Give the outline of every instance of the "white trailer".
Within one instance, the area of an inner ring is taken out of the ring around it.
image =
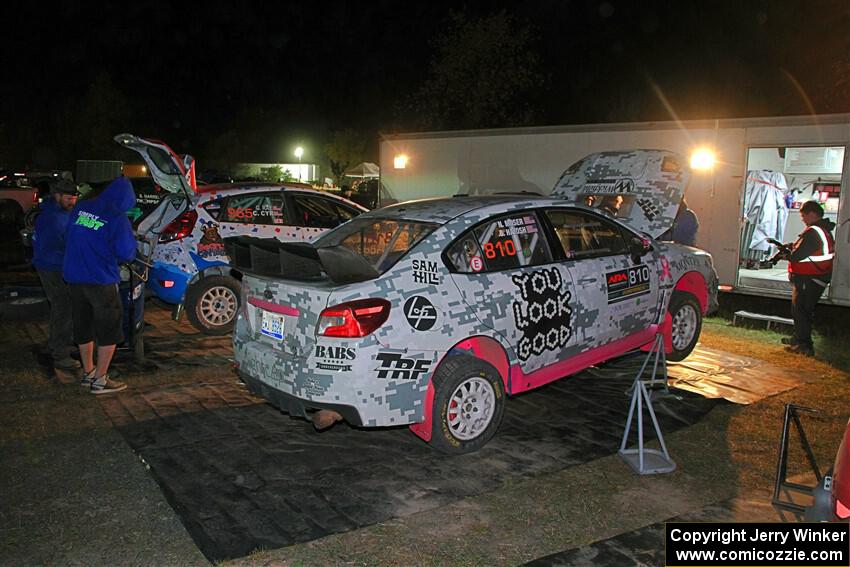
[[[801,203],[812,198],[823,202],[827,217],[836,223],[836,259],[831,284],[822,302],[850,306],[850,201],[845,175],[850,157],[850,114],[815,116],[589,125],[381,135],[380,164],[383,199],[397,201],[451,195],[527,191],[549,194],[565,168],[594,152],[636,149],[665,149],[690,157],[702,149],[715,158],[701,170],[695,166],[686,195],[688,206],[695,211],[701,224],[696,245],[712,253],[722,290],[783,298],[791,297],[785,261],[772,267],[766,262],[772,251],[764,242],[764,231],[783,242],[793,242],[804,227],[798,212]],[[762,183],[758,188],[782,195],[774,209],[767,202],[754,203],[755,179]]]

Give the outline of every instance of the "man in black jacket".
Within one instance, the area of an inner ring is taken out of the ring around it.
[[[823,209],[817,201],[807,201],[801,207],[800,214],[806,228],[793,245],[789,258],[789,277],[792,287],[792,314],[795,330],[794,337],[782,341],[787,344],[786,351],[814,357],[814,351],[811,334],[815,308],[831,278],[835,246],[834,239],[831,233],[835,226],[834,222],[823,218]]]

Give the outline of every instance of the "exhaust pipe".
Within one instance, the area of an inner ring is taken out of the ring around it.
[[[337,422],[342,421],[343,417],[336,411],[322,409],[324,410],[319,410],[313,413],[311,420],[316,430],[321,431],[333,426]]]

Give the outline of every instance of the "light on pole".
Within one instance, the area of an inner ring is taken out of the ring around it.
[[[301,159],[304,152],[303,147],[299,146],[294,149],[294,154],[298,159],[299,165],[298,178],[299,182],[302,181],[302,174]]]

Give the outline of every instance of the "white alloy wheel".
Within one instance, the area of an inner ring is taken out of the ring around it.
[[[235,318],[238,306],[238,299],[235,293],[229,288],[225,286],[214,286],[209,288],[203,293],[199,299],[198,313],[201,320],[206,324],[213,327],[219,327],[228,324]]]
[[[694,338],[697,331],[699,317],[693,305],[689,303],[684,303],[676,312],[673,317],[671,337],[673,346],[676,350],[684,350],[690,345]]]
[[[472,377],[461,382],[451,395],[448,404],[447,423],[453,436],[462,441],[473,440],[486,430],[493,419],[496,405],[496,395],[492,386],[486,379],[479,377]]]

